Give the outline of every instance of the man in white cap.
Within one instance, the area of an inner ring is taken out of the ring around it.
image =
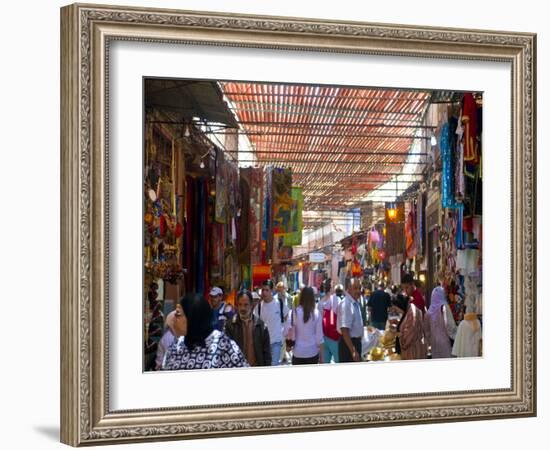
[[[253,291],[252,294],[253,302],[252,309],[254,310],[257,306],[261,300],[261,297],[259,293],[255,291]]]
[[[209,300],[212,310],[212,324],[213,328],[220,331],[224,331],[225,326],[226,322],[232,318],[234,314],[232,306],[226,303],[223,299],[223,292],[221,288],[215,286],[211,288],[209,295]]]

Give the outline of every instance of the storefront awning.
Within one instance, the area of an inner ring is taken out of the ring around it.
[[[146,79],[144,85],[146,102],[145,107],[161,111],[170,116],[174,122],[190,122],[194,117],[210,123],[220,123],[232,127],[237,126],[234,116],[229,109],[224,100],[217,82],[186,80],[156,79]]]

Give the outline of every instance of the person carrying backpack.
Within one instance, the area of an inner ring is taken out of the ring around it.
[[[324,339],[322,363],[330,363],[332,358],[336,364],[339,362],[339,357],[338,344],[341,337],[337,329],[337,315],[339,303],[341,302],[344,297],[344,290],[341,284],[335,286],[335,292],[331,295],[329,291],[326,296],[319,302],[320,310],[322,313],[322,326]]]
[[[283,337],[283,330],[285,321],[289,311],[288,307],[284,301],[280,301],[278,297],[273,295],[273,284],[272,280],[266,280],[262,283],[261,290],[261,300],[254,310],[254,314],[264,322],[268,328],[270,340],[272,360],[272,366],[276,366],[280,364],[281,360]]]

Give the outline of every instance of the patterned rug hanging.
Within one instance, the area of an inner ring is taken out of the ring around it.
[[[291,192],[292,203],[291,216],[291,225],[290,227],[291,231],[289,234],[285,235],[283,241],[285,246],[292,246],[301,245],[302,241],[302,234],[303,222],[302,218],[303,202],[303,192],[301,187],[292,187]]]
[[[250,257],[252,264],[260,264],[262,261],[262,247],[261,243],[262,239],[262,220],[263,198],[263,170],[260,168],[250,168],[250,207],[249,211],[250,233],[249,243],[251,256]]]
[[[292,173],[290,168],[274,168],[272,174],[272,194],[273,200],[272,204],[273,224],[273,234],[277,236],[286,235],[292,232],[291,227],[291,213],[293,204],[293,200],[291,195],[292,181]]]

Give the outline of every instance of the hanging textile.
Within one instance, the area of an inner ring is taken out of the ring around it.
[[[292,187],[291,192],[292,203],[290,225],[290,233],[284,236],[284,246],[292,246],[301,245],[302,241],[302,231],[303,223],[302,219],[303,199],[302,187]]]
[[[396,285],[400,285],[401,283],[401,265],[400,261],[395,263],[391,264],[391,269],[390,274],[392,283]]]
[[[240,169],[239,188],[240,186],[241,207],[237,217],[238,238],[238,261],[240,265],[249,265],[251,260],[250,247],[250,206],[251,176],[251,168],[244,168]]]
[[[261,239],[266,242],[267,239],[268,231],[269,227],[270,205],[271,191],[270,187],[271,175],[271,167],[265,167],[265,178],[263,184],[263,191],[264,195],[263,202],[261,234]]]
[[[211,228],[210,251],[210,278],[211,284],[217,286],[222,284],[223,278],[224,248],[224,224],[213,223]]]
[[[456,230],[456,240],[455,244],[457,249],[461,249],[464,248],[463,230],[464,210],[463,208],[459,208],[458,212]]]
[[[478,262],[480,253],[478,249],[464,249],[462,250],[458,250],[457,253],[456,269],[461,271],[465,275],[477,274],[478,268]]]
[[[231,290],[232,280],[232,276],[234,268],[233,263],[233,255],[231,249],[225,251],[224,258],[224,280],[223,284],[226,292]]]
[[[472,170],[467,170],[467,173],[472,171],[478,165],[480,161],[479,158],[477,137],[478,131],[478,110],[476,101],[471,93],[465,93],[462,103],[462,115],[461,119],[464,126],[464,161]]]
[[[464,165],[464,145],[463,140],[464,128],[462,125],[462,121],[458,120],[455,135],[456,133],[455,161],[455,198],[459,200],[463,199],[465,195]]]
[[[182,258],[184,262],[184,266],[187,270],[185,277],[186,292],[194,292],[195,288],[194,282],[195,278],[194,274],[195,268],[195,264],[193,259],[195,239],[194,240],[195,232],[194,225],[196,220],[195,181],[193,178],[188,176],[186,179],[186,208],[185,229],[184,233],[185,237],[185,245],[182,254]]]
[[[311,269],[308,273],[307,281],[306,285],[309,287],[313,287],[315,283],[315,272],[312,270]]]
[[[252,282],[253,286],[261,286],[262,282],[266,280],[271,278],[271,266],[266,264],[262,264],[258,265],[252,265]]]
[[[292,173],[290,168],[274,168],[272,172],[272,193],[273,235],[285,235],[291,233],[291,212],[293,205],[293,200],[291,195],[292,181]]]
[[[456,244],[457,222],[457,217],[460,211],[450,210],[445,216],[443,227],[440,237],[441,248],[442,252],[442,262],[444,271],[450,274],[454,274],[456,267],[456,257],[457,253]]]
[[[442,206],[445,208],[460,208],[462,205],[455,200],[454,193],[453,178],[454,180],[453,163],[453,153],[451,148],[451,144],[449,130],[449,124],[447,121],[442,127],[440,135],[440,145],[442,165],[442,180],[441,184],[442,200]]]
[[[363,270],[359,261],[356,255],[355,255],[352,262],[351,269],[351,276],[354,277],[359,277],[363,274]]]
[[[215,176],[216,182],[215,216],[215,220],[219,223],[226,223],[227,219],[228,195],[228,175],[227,164],[225,160],[224,153],[222,150],[216,149],[216,172]]]
[[[385,220],[386,222],[386,232],[385,241],[386,255],[391,256],[405,253],[405,222],[404,205],[401,201],[395,205],[397,210],[396,218],[392,220],[388,214],[388,208],[386,208]]]
[[[320,270],[316,272],[315,276],[314,285],[317,289],[319,292],[321,289],[321,288],[324,278],[324,274],[322,270]]]
[[[273,253],[273,233],[272,210],[272,181],[273,167],[270,166],[266,168],[265,176],[264,201],[263,215],[262,240],[264,243],[262,247],[262,262],[268,262]]]
[[[205,273],[206,269],[205,260],[205,248],[206,244],[205,240],[206,222],[206,209],[207,203],[206,180],[202,177],[198,180],[197,205],[198,214],[197,227],[197,235],[196,262],[197,266],[196,277],[196,290],[198,294],[205,295]]]
[[[482,216],[482,191],[483,193],[482,181],[479,175],[479,170],[477,170],[473,177],[465,177],[465,196],[464,205],[465,209],[464,214],[465,217],[471,217],[475,215]]]
[[[238,168],[234,162],[228,161],[226,165],[227,169],[227,181],[228,203],[228,213],[232,227],[231,232],[232,245],[236,248],[237,244],[237,230],[235,221],[238,216],[238,211],[241,206],[240,201],[240,192]]]
[[[191,177],[187,177],[187,207],[185,229],[185,246],[184,250],[187,273],[185,277],[186,283],[186,292],[194,292],[203,293],[205,289],[206,259],[205,255],[206,247],[206,184],[204,179],[196,179]]]
[[[416,255],[415,237],[416,233],[415,226],[415,220],[413,210],[411,209],[408,214],[405,226],[406,246],[406,254],[408,259],[414,258]]]
[[[387,238],[386,251],[388,256],[396,255],[404,253],[405,245],[404,246],[405,241],[404,224],[402,223],[388,223],[386,226],[386,234]],[[378,259],[379,257],[379,251],[378,253]]]
[[[371,255],[373,249],[377,249],[380,248],[381,240],[381,236],[377,229],[374,227],[372,227],[368,234],[368,247],[371,251]]]
[[[236,251],[232,251],[232,265],[231,284],[230,289],[234,292],[238,290],[241,283],[241,274],[239,268],[238,260],[238,256]]]
[[[284,241],[284,236],[274,236],[273,241],[274,250],[273,255],[273,261],[272,259],[273,264],[280,264],[286,262],[292,258],[292,247],[288,246],[285,246]]]
[[[210,272],[211,242],[210,237],[212,234],[213,223],[212,219],[214,206],[210,199],[211,182],[209,181],[208,177],[203,177],[204,185],[203,187],[204,191],[204,195],[205,209],[204,213],[205,229],[205,238],[204,248],[202,249],[204,257],[204,293],[209,292],[211,287]]]
[[[293,287],[293,291],[295,292],[299,289],[300,281],[300,276],[301,272],[296,272],[294,275]]]
[[[338,279],[338,269],[340,260],[340,256],[339,255],[333,254],[331,262],[331,275],[330,277],[333,281],[333,285],[337,283],[334,282]]]
[[[249,227],[250,232],[249,241],[251,257],[250,258],[252,264],[260,264],[262,260],[262,248],[261,244],[262,238],[262,215],[263,193],[263,172],[261,168],[250,168],[249,171],[250,192]]]
[[[424,226],[423,220],[424,218],[424,206],[423,195],[421,192],[417,199],[416,208],[416,233],[415,237],[416,247],[416,255],[423,255],[423,248]]]

